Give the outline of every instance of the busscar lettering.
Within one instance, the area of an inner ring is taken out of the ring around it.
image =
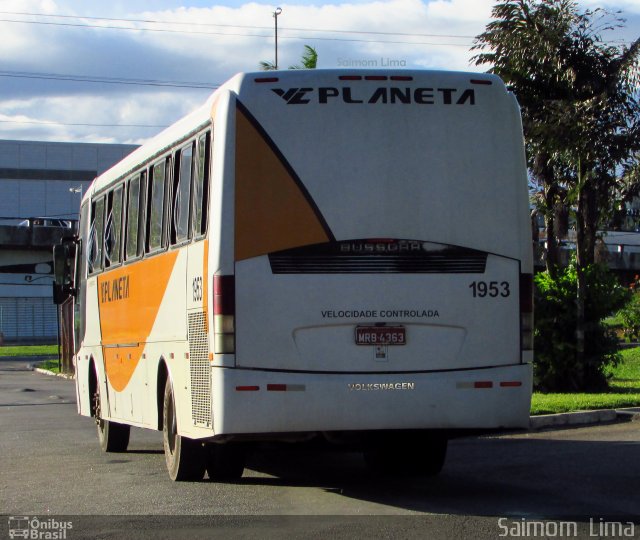
[[[340,245],[340,253],[418,253],[423,251],[423,244],[418,241],[411,241],[401,240],[403,241],[391,242],[341,242]]]
[[[404,104],[437,105],[475,105],[475,90],[471,88],[462,89],[454,88],[444,88],[422,87],[417,88],[403,87],[379,87],[369,90],[359,87],[320,87],[316,90],[312,88],[296,88],[284,89],[276,88],[271,90],[283,99],[288,105],[307,104],[312,101],[311,96],[316,95],[318,104],[326,104],[337,101],[349,104]]]
[[[129,275],[126,275],[119,278],[116,278],[110,281],[105,281],[100,284],[100,289],[101,303],[108,303],[129,298]]]

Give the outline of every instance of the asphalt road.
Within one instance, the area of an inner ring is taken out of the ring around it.
[[[578,522],[579,538],[600,531],[602,522],[635,520],[634,537],[640,538],[640,421],[572,429],[452,440],[444,472],[435,479],[381,479],[370,476],[359,454],[345,454],[290,447],[267,448],[251,458],[242,480],[232,483],[172,483],[165,470],[161,433],[134,429],[127,454],[105,454],[100,451],[93,421],[76,414],[74,382],[29,371],[25,362],[0,360],[0,513],[8,516],[0,522],[0,538],[6,538],[9,516],[67,517],[75,524],[65,538],[115,538],[126,537],[160,538],[225,536],[251,538],[287,535],[292,538],[353,537],[422,538],[427,530],[431,538],[497,538],[509,528],[509,535],[520,532],[524,519]],[[614,526],[606,531],[620,532]]]

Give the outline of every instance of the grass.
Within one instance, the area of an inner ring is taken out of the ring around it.
[[[48,370],[55,373],[59,373],[60,372],[59,365],[57,357],[56,359],[52,359],[46,360],[38,365],[37,367]]]
[[[0,346],[0,357],[20,357],[43,356],[47,356],[52,357],[37,365],[39,367],[57,373],[59,372],[58,359],[58,345],[21,345],[19,346]]]
[[[531,411],[532,415],[559,413],[581,410],[603,409],[640,406],[640,348],[626,349],[621,352],[623,360],[620,364],[611,370],[610,390],[605,393],[598,393],[588,394],[584,393],[566,394],[553,393],[545,394],[537,392],[533,394]]]
[[[22,345],[20,346],[0,346],[0,357],[35,356],[42,356],[44,355],[57,357],[58,353],[58,345]]]

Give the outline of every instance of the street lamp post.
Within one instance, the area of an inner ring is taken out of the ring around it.
[[[83,193],[84,186],[81,184],[80,186],[74,187],[69,188],[69,192],[80,195],[80,204],[82,203]],[[79,218],[79,213],[78,216]]]
[[[282,13],[282,9],[278,6],[274,12],[273,11],[273,15],[275,22],[275,68],[277,71],[278,67],[278,16]]]

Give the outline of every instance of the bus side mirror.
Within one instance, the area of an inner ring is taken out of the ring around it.
[[[55,304],[62,304],[71,296],[75,295],[74,275],[76,246],[74,242],[67,240],[53,248],[54,275],[55,279],[53,286],[53,299]]]

